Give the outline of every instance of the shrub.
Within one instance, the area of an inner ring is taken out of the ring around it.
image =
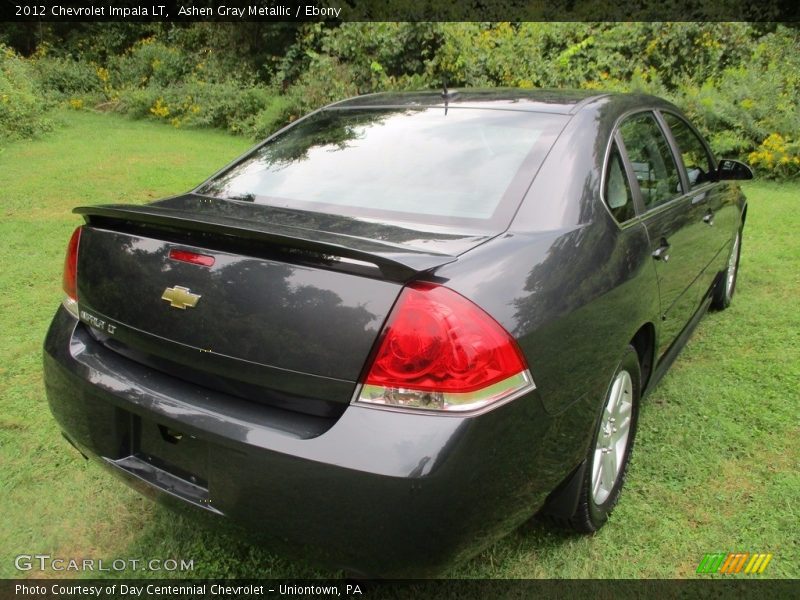
[[[183,88],[183,117],[187,124],[223,128],[238,134],[249,134],[251,119],[271,103],[273,94],[269,89],[260,86],[244,84],[232,80],[224,83],[206,84],[194,83]]]
[[[8,47],[0,44],[0,142],[12,139],[33,137],[52,128],[52,123],[46,116],[46,106],[41,91],[36,84],[30,66]]]
[[[137,118],[151,118],[163,120],[177,127],[188,126],[221,128],[238,134],[253,135],[253,118],[270,105],[274,99],[272,90],[264,87],[243,85],[235,81],[220,83],[209,83],[197,81],[191,81],[186,83],[169,86],[150,86],[140,89],[132,89],[120,91],[119,100],[116,110]]]
[[[800,172],[800,140],[792,140],[777,133],[772,133],[761,143],[757,149],[748,155],[748,159],[751,165],[764,171],[768,176],[776,178],[784,178],[797,177]]]
[[[800,130],[800,36],[796,31],[781,27],[761,38],[746,61],[740,65],[728,67],[718,76],[699,85],[688,85],[682,90],[681,105],[705,131],[714,149],[718,154],[752,161],[759,175],[778,178],[795,177],[800,173],[798,138]]]
[[[750,24],[738,23],[539,23],[455,23],[442,27],[442,43],[428,62],[428,71],[433,81],[441,81],[441,76],[448,75],[453,84],[471,86],[581,87],[608,79],[614,81],[629,81],[637,72],[641,74],[658,73],[663,86],[673,92],[686,77],[698,82],[714,76],[729,66],[740,63],[747,55],[757,32]]]
[[[287,96],[291,106],[288,116],[291,121],[309,111],[334,101],[339,100],[358,94],[357,78],[353,67],[340,61],[336,58],[323,54],[314,54],[310,64],[297,83],[287,91]]]
[[[443,25],[439,23],[373,23],[351,22],[332,29],[323,30],[320,41],[320,53],[334,58],[340,64],[349,65],[353,83],[360,93],[365,93],[404,86],[408,78],[425,75],[428,63],[434,56],[441,43]],[[311,70],[316,65],[312,61]]]
[[[98,100],[136,118],[160,119],[178,126],[216,127],[259,138],[323,104],[357,94],[377,91],[439,88],[445,78],[451,87],[563,87],[616,91],[636,90],[666,97],[684,109],[709,139],[716,154],[752,161],[765,176],[796,177],[800,123],[800,35],[797,30],[776,24],[720,23],[552,23],[368,23],[352,22],[333,25],[318,23],[288,24],[275,28],[257,22],[239,25],[201,23],[185,26],[86,25],[73,30],[63,46],[41,46],[33,60],[37,79],[49,98],[68,101],[73,108],[97,105]],[[22,93],[16,110],[39,103],[34,84],[17,75],[13,87],[5,73],[3,85]],[[25,119],[15,117],[18,129],[27,127]]]
[[[447,75],[453,85],[476,87],[493,86],[532,87],[576,87],[612,91],[638,91],[666,97],[684,109],[705,134],[718,155],[752,161],[762,176],[786,178],[796,176],[800,122],[800,44],[797,30],[773,25],[775,31],[764,33],[761,27],[745,23],[478,23],[459,23],[443,26],[443,44],[427,64],[427,81],[435,84]]]
[[[194,70],[196,66],[191,57],[175,47],[168,46],[154,38],[147,38],[137,42],[122,55],[115,56],[109,61],[108,70],[110,74],[110,85],[115,89],[127,89],[144,88],[149,86],[164,87],[184,81]]]
[[[295,100],[285,95],[274,95],[265,107],[245,121],[243,130],[250,137],[256,140],[262,140],[276,131],[288,123],[291,114],[296,111]]]
[[[44,56],[33,60],[31,64],[42,89],[49,98],[61,100],[78,96],[102,94],[104,82],[101,78],[102,71],[88,62],[53,56]]]

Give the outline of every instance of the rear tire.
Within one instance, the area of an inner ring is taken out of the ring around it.
[[[617,503],[624,483],[634,441],[638,419],[638,411],[641,392],[641,372],[638,355],[633,346],[628,346],[616,370],[606,393],[601,413],[598,418],[592,442],[587,453],[585,475],[579,495],[576,511],[569,520],[570,526],[578,532],[593,533],[604,525]]]
[[[738,274],[741,250],[742,234],[741,229],[737,233],[732,246],[726,269],[718,281],[714,289],[711,307],[716,310],[723,310],[729,307],[731,303],[733,295],[735,291]]]

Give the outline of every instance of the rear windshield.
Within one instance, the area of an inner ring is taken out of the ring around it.
[[[230,168],[203,185],[196,192],[222,198],[290,208],[359,217],[444,225],[461,224],[476,227],[508,223],[543,159],[567,119],[565,115],[496,110],[440,107],[423,109],[330,109],[318,112],[268,141]]]

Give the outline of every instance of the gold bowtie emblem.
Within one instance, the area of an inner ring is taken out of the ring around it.
[[[170,288],[166,288],[161,298],[163,300],[170,302],[170,306],[179,309],[184,310],[188,307],[194,308],[201,297],[201,295],[191,293],[188,288],[180,286],[175,286]]]

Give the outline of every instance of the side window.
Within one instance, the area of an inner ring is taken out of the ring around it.
[[[673,134],[681,155],[682,160],[687,173],[690,186],[693,189],[710,180],[715,170],[713,158],[708,152],[704,144],[694,131],[680,118],[673,114],[665,112],[663,116]]]
[[[615,142],[612,147],[608,162],[604,197],[610,211],[618,222],[622,223],[634,217],[635,213],[631,190],[620,153]]]
[[[635,114],[619,127],[629,159],[632,164],[640,190],[645,209],[650,209],[671,199],[682,193],[682,188],[677,168],[668,143],[652,113]]]

